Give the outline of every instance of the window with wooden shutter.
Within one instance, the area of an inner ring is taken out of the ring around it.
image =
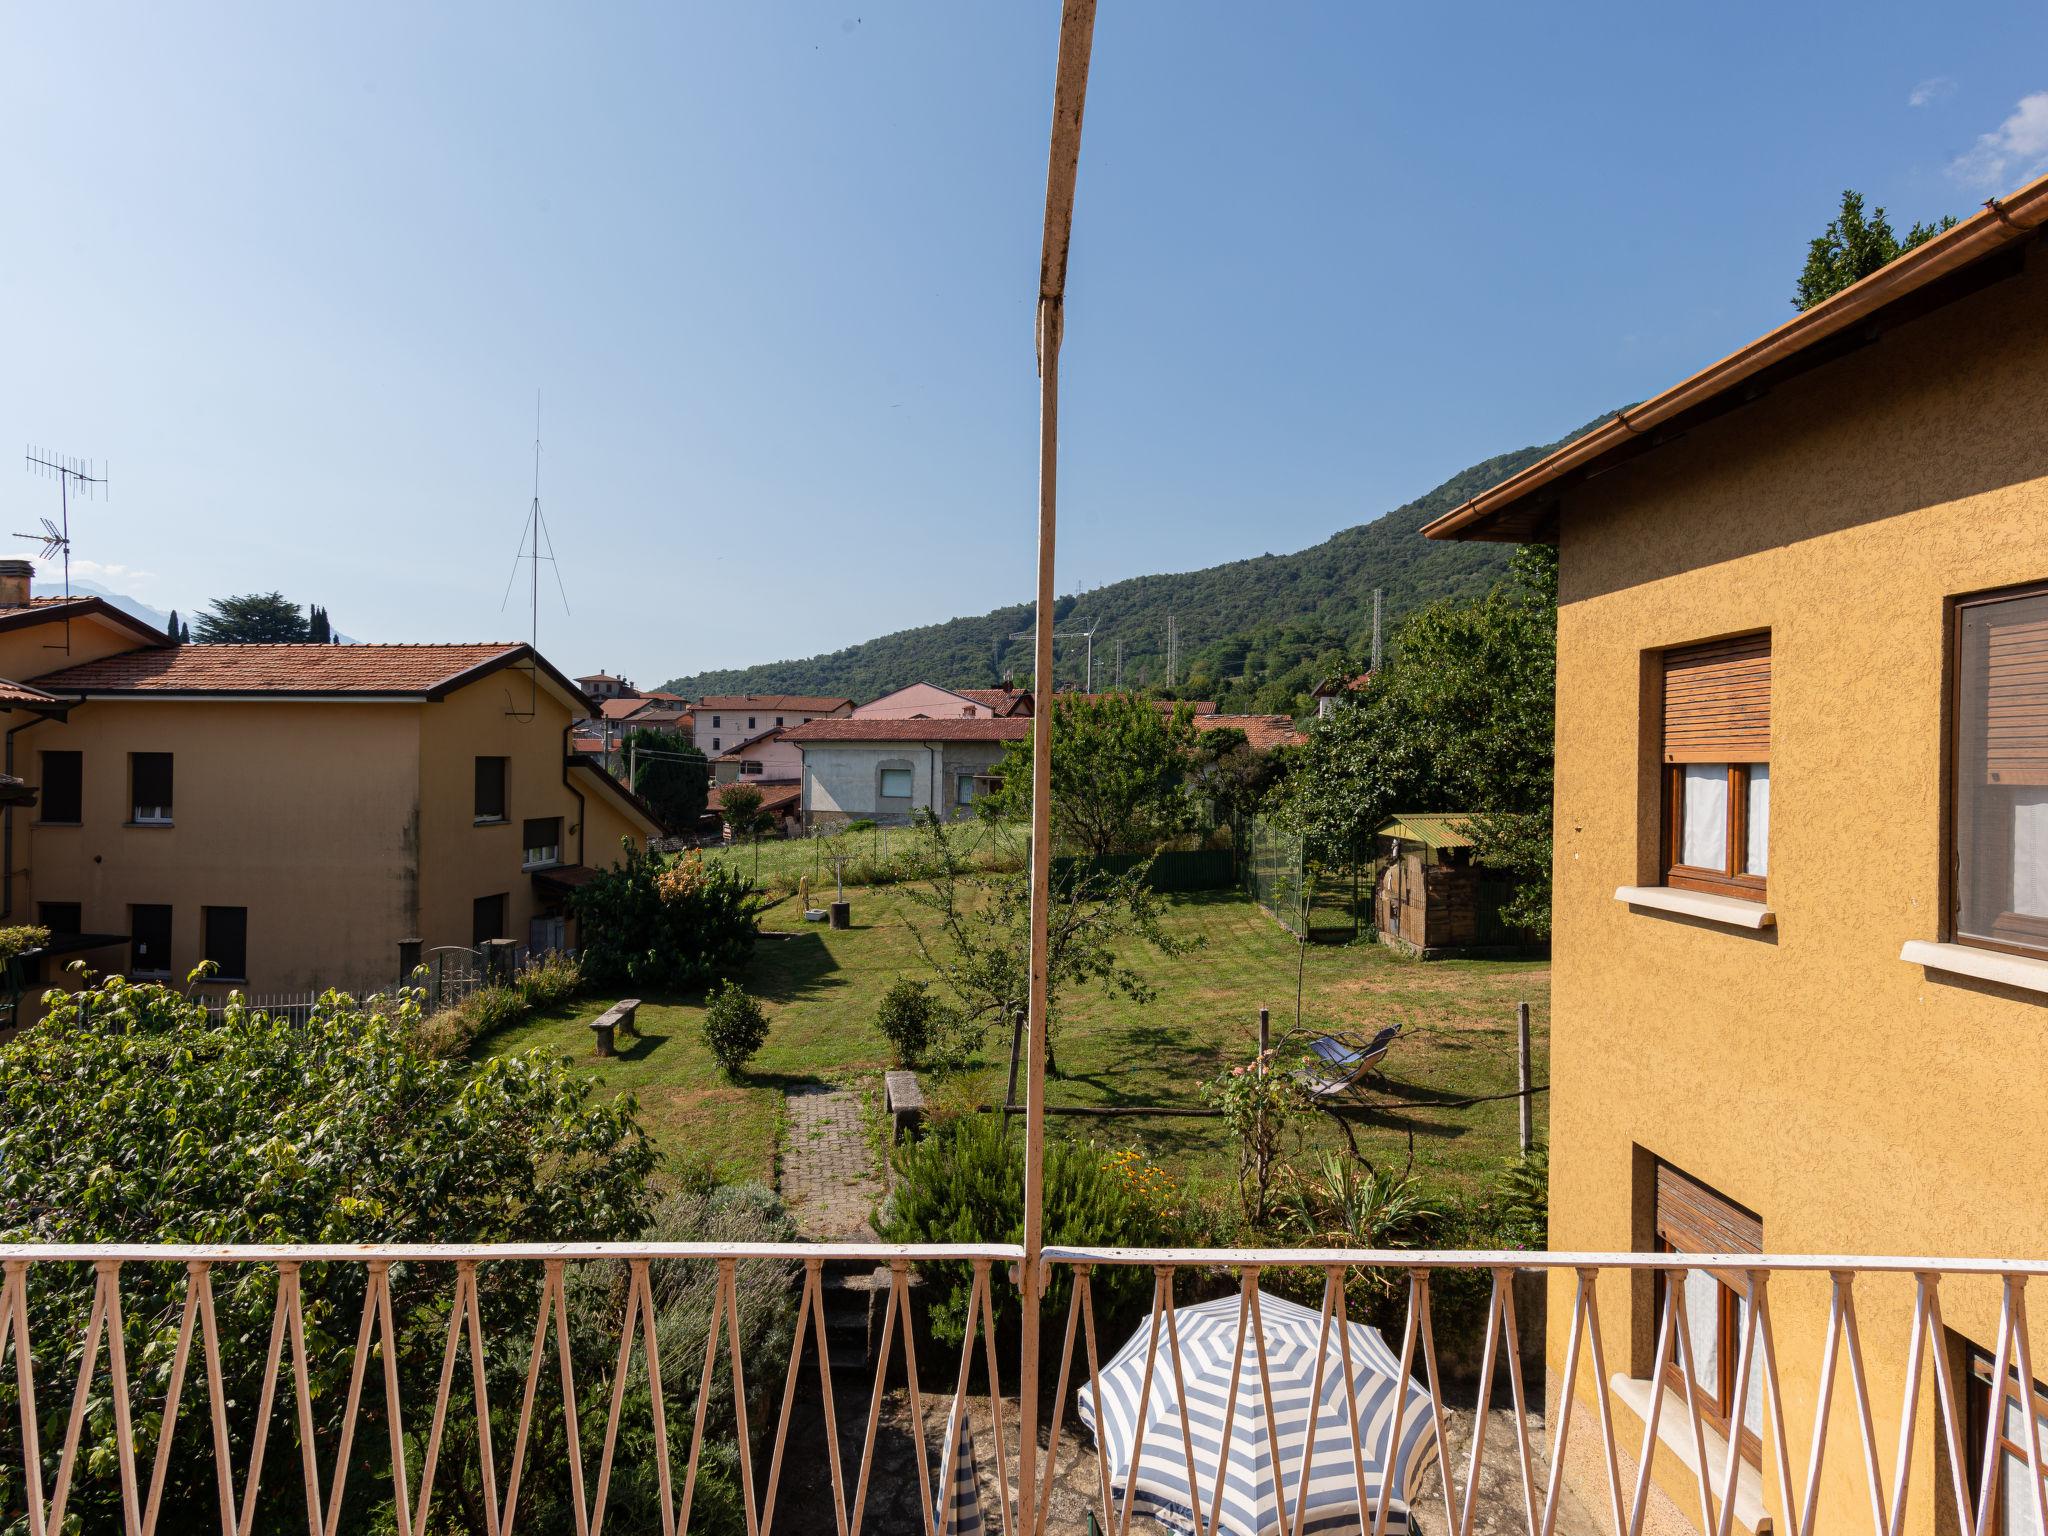
[[[1663,866],[1667,884],[1761,902],[1767,881],[1770,794],[1771,636],[1766,632],[1666,651],[1663,656],[1661,757],[1664,767],[1665,840]]]
[[[1657,1307],[1660,1315],[1667,1302],[1666,1286],[1682,1285],[1686,1315],[1686,1335],[1690,1345],[1702,1415],[1724,1437],[1736,1427],[1742,1452],[1752,1463],[1761,1463],[1762,1373],[1754,1361],[1743,1403],[1738,1408],[1735,1397],[1736,1377],[1749,1300],[1742,1277],[1725,1272],[1694,1269],[1658,1276]],[[1655,1223],[1658,1251],[1682,1253],[1761,1253],[1762,1219],[1678,1168],[1659,1160],[1656,1166]],[[1663,1384],[1682,1396],[1687,1392],[1682,1357],[1675,1344]]]
[[[172,821],[173,799],[173,758],[171,753],[139,752],[130,754],[132,821],[142,825],[168,824]]]
[[[2024,951],[2048,951],[2048,590],[2036,588],[1964,600],[1957,605],[1953,847],[1955,876],[1952,927],[1956,940]]]

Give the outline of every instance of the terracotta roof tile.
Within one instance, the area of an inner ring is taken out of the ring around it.
[[[844,697],[812,696],[782,694],[707,696],[698,700],[695,707],[700,711],[706,709],[739,710],[743,709],[796,711],[822,713],[853,704],[854,700]]]
[[[519,643],[484,644],[238,645],[227,644],[162,646],[105,657],[38,677],[37,686],[59,693],[426,693],[468,671],[527,649]]]
[[[1023,689],[957,689],[952,691],[969,700],[989,708],[999,717],[1028,712],[1032,705],[1032,695]]]
[[[713,812],[720,811],[722,793],[729,788],[746,787],[758,789],[761,793],[761,811],[772,813],[795,807],[801,800],[801,784],[790,781],[765,781],[754,779],[742,779],[726,785],[715,786],[710,792],[707,801],[707,809]]]
[[[0,678],[0,706],[13,705],[40,705],[61,704],[66,702],[31,686]]]
[[[1025,739],[1030,733],[1031,721],[1024,718],[878,718],[820,719],[786,729],[782,739],[801,744],[833,742],[918,741],[1004,741]]]
[[[1220,729],[1237,729],[1246,735],[1248,745],[1255,751],[1267,751],[1279,746],[1300,744],[1308,739],[1296,729],[1289,715],[1245,715],[1212,714],[1194,717],[1196,730],[1204,732]]]

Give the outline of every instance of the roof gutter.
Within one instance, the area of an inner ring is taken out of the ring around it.
[[[1989,199],[1982,211],[1647,402],[1610,420],[1426,525],[1422,532],[1433,540],[1472,537],[1477,526],[1512,505],[1680,415],[1823,340],[1852,330],[1888,305],[2033,234],[2048,221],[2048,176],[2041,177],[2003,200]]]

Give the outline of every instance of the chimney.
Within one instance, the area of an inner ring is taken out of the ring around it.
[[[0,608],[26,607],[30,601],[31,580],[34,572],[34,563],[25,559],[0,559]]]

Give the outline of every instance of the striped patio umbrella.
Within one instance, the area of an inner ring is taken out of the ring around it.
[[[980,1483],[975,1461],[973,1439],[963,1414],[956,1412],[948,1416],[947,1432],[932,1467],[933,1480],[940,1484],[934,1524],[939,1536],[984,1536],[985,1528]],[[950,1487],[943,1484],[948,1458],[954,1462]]]
[[[1314,1422],[1304,1532],[1370,1532],[1383,1485],[1401,1362],[1374,1328],[1348,1324],[1358,1419],[1349,1425],[1340,1337],[1332,1322],[1320,1398],[1311,1411],[1321,1313],[1263,1292],[1258,1295],[1274,1420],[1268,1423],[1256,1341],[1247,1327],[1217,1531],[1235,1536],[1269,1536],[1292,1530],[1304,1443]],[[1152,1330],[1148,1321],[1100,1372],[1101,1405],[1085,1385],[1078,1396],[1081,1419],[1102,1442],[1119,1508],[1138,1461],[1131,1507],[1177,1529],[1190,1531],[1194,1494],[1183,1437],[1170,1338],[1163,1323],[1142,1427],[1138,1412]],[[1215,1497],[1241,1301],[1233,1296],[1175,1310],[1188,1419],[1205,1526]],[[1386,1530],[1407,1532],[1409,1506],[1423,1474],[1435,1459],[1434,1416],[1428,1392],[1410,1379],[1391,1470],[1393,1489]],[[1354,1432],[1362,1445],[1367,1505],[1360,1519],[1352,1447]]]

